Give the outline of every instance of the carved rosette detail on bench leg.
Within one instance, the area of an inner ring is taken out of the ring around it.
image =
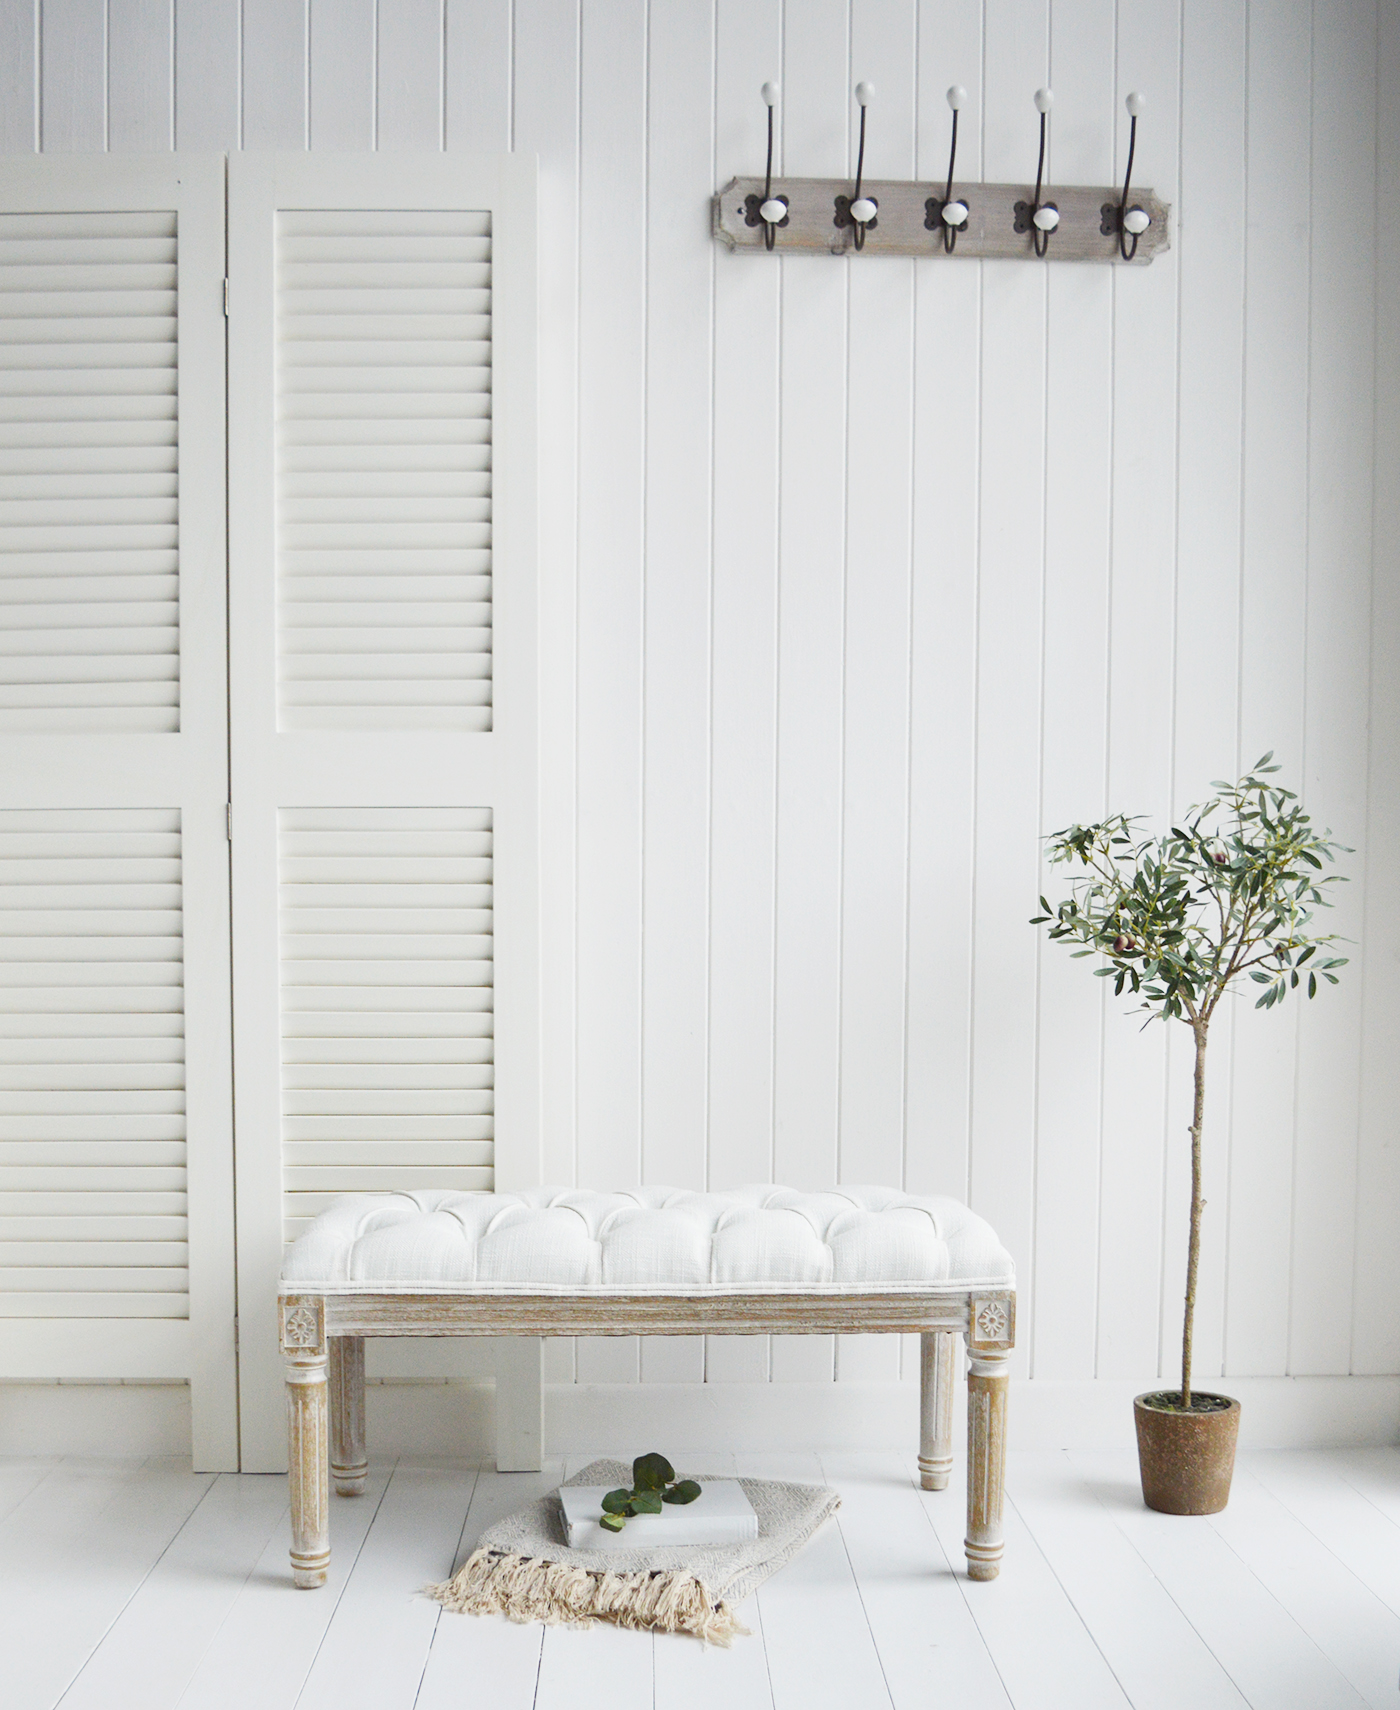
[[[966,1554],[970,1579],[989,1580],[997,1577],[1004,1548],[1003,1521],[1007,1402],[1010,1352],[1014,1344],[1015,1295],[1009,1294],[973,1295],[969,1302],[968,1438],[969,1442]]]
[[[329,1386],[331,1433],[331,1476],[336,1492],[343,1496],[358,1496],[364,1493],[367,1475],[367,1460],[365,1442],[365,1354],[364,1337],[337,1337],[329,1340]]]
[[[955,1341],[952,1332],[924,1332],[921,1337],[921,1420],[919,1466],[921,1487],[929,1491],[945,1489],[949,1483],[953,1459],[953,1404]]]
[[[329,1561],[329,1461],[328,1352],[324,1327],[324,1303],[319,1297],[285,1297],[281,1303],[281,1335],[287,1403],[289,1462],[289,1490],[292,1535],[291,1564],[298,1588],[315,1588],[325,1584]]]

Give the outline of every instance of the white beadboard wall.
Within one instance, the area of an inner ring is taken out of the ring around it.
[[[1047,1381],[1146,1379],[1172,1369],[1183,1278],[1188,1041],[1138,1027],[1032,928],[1043,833],[1112,808],[1167,814],[1272,747],[1321,819],[1357,850],[1337,927],[1360,942],[1342,986],[1313,1008],[1223,1022],[1214,1045],[1198,1372],[1263,1377],[1400,1371],[1400,1007],[1395,986],[1400,818],[1400,352],[1397,104],[1400,10],[1390,0],[9,0],[0,0],[0,149],[515,149],[542,160],[542,612],[546,1179],[594,1184],[882,1181],[969,1197],[1015,1252],[1022,1281],[1021,1372]],[[1036,85],[1054,84],[1053,175],[1106,183],[1122,168],[1125,90],[1147,91],[1136,177],[1173,203],[1173,250],[1149,269],[726,256],[708,239],[709,195],[732,174],[762,169],[764,77],[782,81],[781,166],[800,176],[851,170],[854,80],[873,80],[868,170],[936,178],[946,162],[948,83],[969,87],[960,164],[967,177],[1024,178],[1034,165]],[[894,1344],[793,1340],[560,1346],[551,1375],[597,1381],[892,1379]]]

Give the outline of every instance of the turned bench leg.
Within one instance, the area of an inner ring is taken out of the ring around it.
[[[325,1584],[329,1560],[329,1462],[328,1351],[325,1333],[324,1301],[316,1296],[284,1297],[280,1304],[288,1430],[290,1511],[292,1540],[290,1556],[295,1584],[300,1588],[314,1588]]]
[[[1009,1351],[970,1350],[968,1385],[969,1464],[968,1469],[966,1554],[970,1579],[987,1581],[998,1576],[1003,1548],[1003,1515]]]
[[[363,1337],[332,1337],[329,1342],[329,1376],[331,1439],[330,1469],[336,1492],[344,1496],[363,1495],[367,1476],[367,1461],[365,1444],[365,1346]]]
[[[953,1332],[926,1332],[921,1335],[921,1406],[919,1467],[922,1489],[941,1490],[948,1486],[953,1461],[952,1434],[955,1341]]]

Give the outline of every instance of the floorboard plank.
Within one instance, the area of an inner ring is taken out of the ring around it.
[[[1250,1710],[1237,1687],[1142,1557],[1089,1493],[1062,1452],[1016,1454],[1013,1470],[1015,1507],[1136,1710],[1177,1710],[1188,1704],[1195,1710]]]
[[[1400,1614],[1400,1490],[1358,1469],[1349,1474],[1344,1454],[1331,1451],[1272,1451],[1242,1457],[1246,1469],[1395,1613]]]
[[[1397,1675],[1400,1671],[1400,1618],[1323,1539],[1254,1476],[1249,1463],[1236,1466],[1228,1508],[1210,1523],[1370,1705],[1393,1710],[1397,1700]],[[1335,1495],[1325,1490],[1322,1500],[1333,1503]]]
[[[1092,1494],[1152,1569],[1255,1710],[1361,1710],[1364,1701],[1338,1669],[1207,1520],[1155,1513],[1143,1505],[1135,1456],[1130,1452],[1071,1454],[1070,1459]]]
[[[313,1591],[299,1591],[293,1585],[288,1558],[290,1538],[288,1529],[276,1528],[178,1702],[180,1710],[289,1710],[297,1699],[388,1485],[394,1462],[371,1462],[364,1497],[331,1499],[332,1554],[326,1586]],[[286,1478],[270,1479],[282,1488],[285,1500]]]
[[[375,1710],[413,1710],[441,1607],[420,1593],[424,1585],[444,1579],[452,1568],[477,1476],[476,1466],[429,1465],[402,1460],[397,1465],[297,1703],[297,1710],[344,1710],[347,1705],[373,1706]]]
[[[869,1710],[892,1703],[860,1593],[839,1526],[829,1521],[784,1568],[760,1587],[757,1596],[775,1710],[847,1710],[854,1705]],[[735,1458],[739,1475],[816,1484],[827,1483],[820,1461],[815,1455],[740,1455]]]
[[[469,1700],[491,1704],[502,1710],[524,1710],[534,1702],[544,1628],[539,1624],[520,1625],[499,1616],[479,1617],[443,1612],[437,1623],[415,1710],[460,1710]],[[489,1466],[481,1468],[472,1497],[453,1570],[463,1565],[485,1528],[522,1506],[554,1490],[562,1479],[562,1462],[550,1462],[538,1473],[499,1473]]]
[[[841,1490],[842,1502],[838,1522],[896,1710],[924,1710],[935,1687],[939,1700],[971,1710],[1009,1710],[1010,1701],[959,1583],[962,1555],[950,1564],[914,1497],[917,1479],[913,1458],[894,1454],[822,1454],[826,1482]]]
[[[4,1657],[4,1710],[51,1710],[128,1603],[213,1482],[213,1475],[191,1475],[186,1461],[157,1459],[131,1465],[124,1476],[67,1463],[17,1507],[0,1540],[0,1657]]]
[[[0,1524],[40,1484],[60,1465],[59,1457],[46,1459],[12,1458],[0,1462]]]
[[[220,1476],[94,1651],[61,1701],[64,1710],[170,1710],[178,1701],[228,1611],[255,1568],[272,1535],[285,1534],[287,1507],[284,1479],[233,1475]]]
[[[949,1561],[956,1564],[966,1600],[1015,1710],[1123,1710],[1129,1702],[1091,1633],[1079,1615],[1011,1500],[1006,1504],[1005,1553],[1000,1574],[993,1582],[974,1582],[966,1578],[964,1553],[966,1487],[964,1461],[957,1459],[947,1491],[915,1494]],[[1015,1456],[1008,1465],[1008,1488],[1015,1495]]]

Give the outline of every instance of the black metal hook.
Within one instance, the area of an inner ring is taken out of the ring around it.
[[[1145,105],[1145,98],[1136,90],[1126,96],[1125,105],[1130,116],[1130,139],[1123,191],[1117,204],[1104,204],[1101,211],[1101,231],[1104,235],[1117,234],[1119,251],[1124,262],[1134,260],[1140,236],[1150,227],[1151,217],[1139,204],[1129,205],[1130,188],[1135,155],[1137,121]]]
[[[863,250],[867,230],[877,227],[878,199],[864,196],[862,192],[866,129],[866,110],[874,93],[873,84],[863,81],[856,85],[855,95],[861,109],[857,172],[853,197],[836,196],[834,224],[837,228],[854,227],[854,247],[858,252]]]
[[[1034,101],[1040,116],[1038,162],[1033,203],[1018,201],[1014,207],[1014,229],[1018,232],[1031,231],[1035,256],[1042,259],[1047,252],[1050,235],[1059,225],[1059,210],[1053,201],[1041,201],[1046,151],[1048,116],[1053,103],[1053,92],[1047,86],[1036,91]]]
[[[930,230],[941,229],[945,253],[951,254],[955,248],[959,231],[965,226],[969,211],[965,201],[953,199],[952,191],[957,147],[959,110],[966,98],[966,90],[955,84],[947,92],[947,100],[952,113],[950,153],[944,198],[931,197],[925,203],[925,228]]]
[[[767,154],[765,174],[765,188],[762,198],[753,192],[746,196],[744,209],[745,223],[751,227],[763,225],[765,249],[772,252],[777,228],[788,226],[788,202],[785,196],[774,197],[772,193],[772,179],[774,136],[774,108],[779,92],[779,86],[772,81],[762,84],[761,94],[767,106]]]

